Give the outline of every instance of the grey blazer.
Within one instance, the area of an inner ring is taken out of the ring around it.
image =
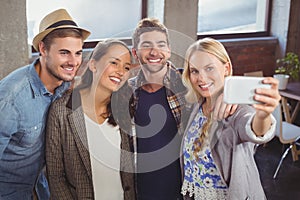
[[[262,144],[271,140],[275,134],[276,122],[272,115],[272,125],[269,131],[262,137],[258,137],[251,131],[251,122],[255,112],[253,107],[246,105],[239,105],[237,111],[231,116],[221,121],[214,121],[209,131],[210,143],[213,158],[221,177],[227,185],[229,189],[229,200],[241,200],[250,199],[261,200],[266,199],[261,183],[259,173],[254,158],[255,148],[255,144]],[[186,136],[189,127],[199,109],[199,103],[195,104],[184,135]],[[183,159],[181,156],[181,165],[183,170]],[[186,197],[184,199],[190,199],[192,198]],[[183,149],[183,142],[182,147]]]
[[[74,89],[73,93],[69,92],[61,98],[53,103],[49,111],[46,132],[46,167],[50,190],[51,199],[64,199],[68,200],[75,199],[94,199],[94,195],[90,157],[87,145],[87,139],[85,123],[83,111],[81,105],[81,100],[79,92]],[[135,199],[135,188],[133,168],[133,153],[132,155],[128,135],[121,130],[121,149],[126,150],[121,152],[120,171],[122,185],[124,192],[124,200],[130,200]]]

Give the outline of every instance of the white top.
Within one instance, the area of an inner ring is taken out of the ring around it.
[[[121,138],[119,128],[118,126],[114,127],[107,122],[109,120],[105,120],[102,124],[98,124],[85,115],[85,121],[87,132],[91,164],[93,183],[95,199],[115,200],[119,200],[123,199],[123,192],[120,175],[120,148]]]

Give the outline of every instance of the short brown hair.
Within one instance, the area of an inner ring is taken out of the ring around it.
[[[158,31],[163,33],[166,35],[167,41],[168,46],[169,44],[169,37],[167,28],[157,19],[155,18],[142,18],[144,19],[140,20],[133,34],[132,38],[133,48],[135,48],[136,49],[140,41],[140,35],[146,32]]]
[[[83,39],[83,36],[81,31],[77,29],[73,28],[60,28],[62,29],[57,29],[51,32],[47,35],[46,35],[42,41],[44,43],[46,50],[49,50],[52,43],[55,38],[59,38],[70,37],[79,38]]]

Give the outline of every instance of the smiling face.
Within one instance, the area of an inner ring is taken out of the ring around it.
[[[49,82],[53,82],[72,81],[82,61],[82,48],[83,42],[81,38],[70,37],[66,37],[62,38],[55,38],[52,43],[49,49],[47,50],[41,41],[40,48],[42,68],[47,69],[43,73],[43,78],[45,83]]]
[[[124,84],[127,79],[129,74],[128,72],[131,67],[131,57],[130,53],[127,48],[119,44],[117,44],[110,47],[107,52],[99,61],[91,60],[90,63],[90,68],[94,73],[94,79],[93,77],[94,83],[92,84],[97,84],[97,88],[104,92],[104,90],[109,91],[110,93],[117,90]]]
[[[213,96],[219,92],[223,88],[225,76],[229,75],[230,66],[228,62],[224,64],[213,55],[206,52],[200,51],[194,51],[191,56],[189,62],[189,69],[190,75],[189,73],[191,83],[195,91],[197,91],[201,96],[205,98],[209,98]]]
[[[158,31],[153,31],[149,32],[141,33],[139,43],[137,46],[137,49],[133,49],[133,53],[134,55],[142,65],[141,67],[142,67],[146,70],[153,73],[161,71],[169,58],[170,58],[170,50],[169,45],[167,41],[167,37],[165,33]]]

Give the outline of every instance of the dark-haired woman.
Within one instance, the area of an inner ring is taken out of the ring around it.
[[[124,133],[115,122],[111,110],[110,103],[112,93],[118,90],[123,84],[126,81],[131,64],[132,57],[129,49],[123,42],[116,40],[107,40],[98,44],[93,51],[87,63],[87,68],[84,74],[82,75],[80,84],[57,101],[53,103],[49,111],[46,133],[46,163],[51,199],[120,199],[130,200],[135,199],[133,165],[133,158],[130,148],[128,135]]]

